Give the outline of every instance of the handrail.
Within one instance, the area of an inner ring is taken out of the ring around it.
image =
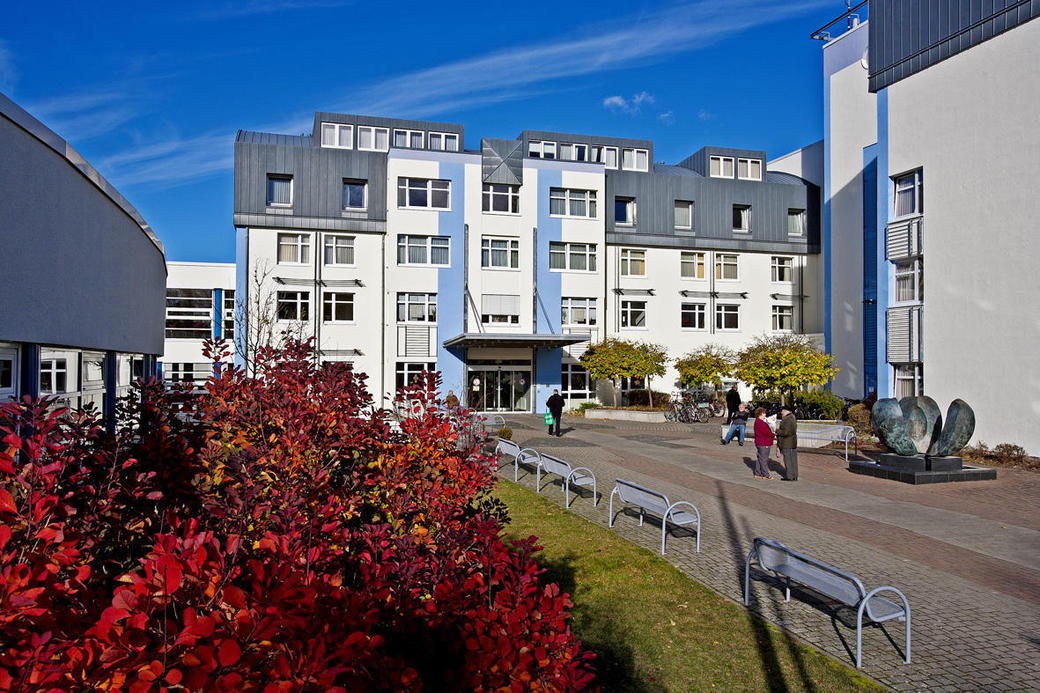
[[[810,34],[810,39],[829,41],[833,38],[826,30],[843,19],[849,18],[848,30],[855,28],[852,24],[852,18],[855,17],[856,25],[860,22],[859,15],[855,13],[860,9],[868,4],[869,0],[864,0],[853,7],[849,7],[846,12],[836,18]]]

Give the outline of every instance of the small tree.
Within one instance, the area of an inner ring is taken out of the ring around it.
[[[802,335],[763,335],[756,338],[746,347],[738,353],[733,374],[741,380],[750,384],[756,391],[775,390],[781,393],[782,402],[786,403],[790,393],[799,388],[824,385],[837,374],[838,369],[832,365],[833,356],[817,349],[810,338]]]
[[[635,362],[633,366],[636,375],[644,377],[648,396],[649,406],[653,408],[652,393],[650,382],[652,376],[662,376],[666,373],[667,351],[664,346],[649,342],[640,342],[633,345],[634,349]]]
[[[613,338],[606,338],[602,342],[591,344],[578,360],[594,380],[608,380],[612,382],[614,405],[618,404],[617,394],[619,378],[641,375],[638,364],[640,360],[634,343],[626,340]]]
[[[277,331],[277,304],[276,293],[270,289],[269,282],[272,272],[270,264],[265,261],[254,266],[248,278],[247,295],[236,296],[235,311],[235,353],[240,357],[248,375],[257,376],[257,354],[264,347],[279,348],[291,340],[303,340],[305,336],[304,323],[291,323]]]
[[[675,365],[683,385],[701,385],[705,383],[711,383],[717,388],[723,387],[722,377],[728,376],[732,372],[735,356],[732,350],[717,344],[707,344],[675,360]]]

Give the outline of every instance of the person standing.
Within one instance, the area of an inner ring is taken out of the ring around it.
[[[549,427],[548,435],[553,437],[555,428],[555,435],[561,438],[560,427],[560,422],[565,401],[559,393],[559,389],[554,389],[552,395],[546,400],[546,406],[553,418],[553,423]]]
[[[797,446],[797,420],[793,412],[783,407],[781,411],[781,420],[776,433],[777,448],[784,459],[785,471],[783,479],[789,481],[797,481],[798,477]]]
[[[460,404],[458,397],[454,393],[450,388],[445,399],[445,406],[449,412],[455,412],[459,408]]]
[[[775,434],[766,420],[766,410],[762,407],[755,409],[755,420],[754,424],[755,442],[757,450],[757,457],[754,469],[754,477],[758,479],[771,479],[768,463],[771,447],[775,438]]]
[[[741,398],[739,393],[737,384],[735,382],[726,394],[726,399],[728,414],[726,423],[727,425],[731,424],[733,418],[740,406],[741,402]]]
[[[727,445],[732,439],[734,435],[738,435],[740,447],[744,445],[745,433],[746,426],[749,415],[744,404],[739,404],[737,412],[733,414],[729,429],[727,433],[720,441],[722,445]]]

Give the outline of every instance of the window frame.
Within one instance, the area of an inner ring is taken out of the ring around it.
[[[619,163],[621,170],[628,171],[649,172],[649,150],[640,148],[622,147],[620,153],[621,159]],[[633,161],[633,166],[626,166],[624,162],[625,154],[631,152]],[[639,156],[641,153],[643,157],[643,167],[639,167]]]
[[[923,258],[918,257],[907,262],[895,263],[892,294],[894,305],[909,305],[920,304],[924,302],[923,267]],[[909,278],[913,291],[913,298],[900,298],[900,280],[904,278]]]
[[[761,181],[763,177],[762,164],[762,160],[757,158],[739,157],[737,159],[736,169],[737,179],[742,180]],[[740,167],[742,163],[747,163],[748,175],[744,176],[740,175]],[[758,170],[758,177],[752,175],[753,164],[757,164]]]
[[[398,265],[417,267],[451,267],[451,238],[447,236],[440,236],[417,234],[398,234],[397,246],[398,250]],[[426,260],[422,262],[411,262],[409,250],[413,247],[418,247],[418,244],[412,244],[410,239],[424,239],[425,255]],[[444,247],[447,251],[448,262],[444,263],[433,263],[432,258],[434,247],[434,239],[443,239],[447,243],[435,245],[437,249]],[[402,260],[402,249],[404,252],[404,260]]]
[[[773,304],[771,308],[771,328],[772,332],[790,333],[794,331],[795,321],[795,309],[794,305],[788,304]],[[790,322],[790,327],[781,327],[781,321],[786,317]]]
[[[519,264],[519,238],[515,237],[492,235],[481,235],[481,268],[496,271],[520,271]],[[495,251],[503,252],[503,248],[494,248],[495,242],[505,242],[506,264],[502,265],[494,264]]]
[[[532,139],[528,141],[528,157],[531,158],[547,160],[558,160],[558,145],[556,141],[536,139]],[[546,156],[546,150],[551,148],[552,156]]]
[[[788,218],[788,237],[804,237],[806,233],[807,218],[805,209],[788,208],[787,212]],[[798,231],[793,233],[791,231],[791,220],[793,217],[798,219],[797,228],[798,226]]]
[[[720,253],[716,252],[714,258],[715,281],[734,282],[740,281],[739,254],[735,253]],[[724,269],[731,264],[735,269],[735,276],[731,278],[720,276],[725,274]],[[723,258],[733,258],[733,263],[727,262]]]
[[[363,212],[367,212],[368,208],[368,181],[361,179],[343,178],[342,198],[341,202],[342,204],[341,211],[358,213]],[[360,185],[362,189],[362,207],[347,206],[347,186],[356,186]]]
[[[732,233],[751,234],[753,221],[752,214],[752,205],[748,204],[732,204],[732,211],[733,221],[735,224],[737,212],[741,212],[741,219],[742,225],[746,219],[746,226],[738,227],[734,225],[732,229]]]
[[[266,207],[273,208],[289,209],[293,207],[295,188],[293,175],[289,174],[267,173],[266,184]],[[271,183],[275,181],[288,182],[289,186],[289,199],[288,203],[280,202],[273,202],[272,189]]]
[[[311,263],[310,252],[311,254],[311,234],[304,232],[278,232],[276,235],[276,264],[280,265],[295,266],[309,266]],[[287,261],[281,261],[281,251],[283,244],[283,238],[289,238],[294,236],[298,241],[286,245],[296,247],[295,260]]]
[[[561,384],[560,391],[565,394],[565,397],[571,399],[591,399],[596,396],[595,381],[581,365],[576,363],[563,362],[561,365]],[[586,387],[579,389],[573,389],[571,386],[573,382],[572,378],[583,378]]]
[[[436,370],[436,362],[395,361],[395,392],[412,385],[418,377],[424,371],[432,372]]]
[[[356,149],[359,151],[388,152],[391,145],[391,135],[389,127],[385,127],[370,125],[362,125],[358,124],[356,127]],[[362,130],[371,131],[372,137],[372,147],[365,147],[361,146]],[[377,133],[381,132],[385,134],[387,146],[384,148],[379,148]]]
[[[923,168],[918,168],[892,177],[893,202],[892,211],[893,219],[903,219],[916,216],[923,215]],[[899,194],[901,190],[911,189],[915,192],[913,197],[914,203],[912,211],[899,214]],[[900,188],[900,182],[912,178],[909,188]]]
[[[716,178],[726,178],[731,179],[735,177],[736,166],[734,157],[721,155],[709,155],[709,177]],[[712,173],[712,164],[717,161],[719,164],[719,173]],[[728,163],[730,173],[726,176],[726,164]]]
[[[279,290],[276,294],[275,309],[276,307],[276,322],[281,323],[310,322],[310,304],[311,302],[309,290],[287,290],[283,291]],[[283,318],[282,313],[283,303],[286,305],[291,305],[295,306],[296,317],[288,318]],[[295,294],[294,300],[289,298],[289,294]]]
[[[333,267],[356,267],[356,236],[344,234],[327,233],[323,235],[323,265]],[[330,245],[330,241],[334,241],[346,238],[350,243],[343,248],[349,247],[353,260],[349,263],[333,262],[329,261],[329,254],[330,248],[333,252],[333,258],[336,254],[335,251],[340,249],[334,244]]]
[[[213,337],[214,323],[215,296],[213,290],[194,287],[167,287],[164,302],[165,309],[164,320],[164,339],[187,340],[205,340]],[[182,295],[171,295],[171,292],[182,292]],[[176,323],[202,323],[188,325]],[[180,305],[170,305],[175,301]]]
[[[434,292],[396,292],[397,323],[420,323],[426,325],[437,325],[437,300],[438,294]],[[412,312],[410,309],[413,305],[422,307],[422,318],[411,318]],[[404,316],[402,320],[402,307]]]
[[[708,279],[706,267],[707,261],[707,253],[703,251],[680,251],[680,279],[690,281],[703,281]],[[684,274],[684,267],[691,264],[694,266],[695,273],[691,275]],[[688,258],[687,256],[693,256]]]
[[[320,125],[320,145],[322,148],[353,149],[354,135],[354,124],[338,123],[323,121]],[[333,128],[336,144],[325,144],[325,129],[328,127]],[[340,140],[340,131],[345,129],[349,131],[349,144],[345,145],[339,144]]]
[[[598,299],[595,297],[561,297],[561,327],[568,327],[589,328],[598,326]],[[575,310],[582,310],[585,312],[586,322],[574,322],[573,317]]]
[[[646,299],[639,300],[635,299],[622,299],[619,303],[619,329],[640,330],[647,330],[648,302]],[[642,314],[642,325],[633,325],[633,319],[641,312]],[[641,304],[643,308],[638,308],[636,304]]]
[[[76,390],[70,390],[68,386],[69,366],[67,358],[52,357],[40,360],[39,387],[39,392],[40,396],[49,395],[62,394],[72,392]],[[51,386],[45,390],[43,385],[45,370],[50,376]],[[63,388],[57,387],[59,376],[63,382]]]
[[[646,249],[636,248],[619,248],[619,272],[620,276],[635,277],[646,277]],[[636,262],[642,263],[642,272],[638,273],[632,272],[632,265]],[[637,254],[642,257],[637,258],[633,256]]]
[[[558,144],[558,150],[559,160],[564,161],[586,162],[590,161],[589,156],[589,145],[583,143],[563,142]],[[571,148],[573,156],[564,156],[564,148]],[[585,152],[583,156],[579,157],[578,154],[579,151]]]
[[[337,324],[341,325],[356,324],[355,303],[355,296],[354,292],[331,291],[322,291],[322,309],[321,318],[323,324]],[[349,309],[351,318],[344,320],[334,318],[326,318],[326,311],[331,305],[333,317],[335,314],[336,308],[342,305],[349,305]],[[344,296],[349,297],[349,300],[336,300],[336,296]],[[332,299],[330,303],[330,296]]]
[[[919,362],[904,363],[892,364],[893,386],[893,395],[898,398],[909,396],[918,396],[925,395],[923,379],[924,377],[923,372],[924,364]],[[908,381],[912,382],[910,392],[904,394],[902,387]],[[901,374],[901,370],[910,369],[911,372],[909,376]]]
[[[715,330],[719,332],[740,332],[740,304],[732,303],[715,303]],[[724,327],[724,318],[729,315],[734,316],[736,321],[736,327]],[[733,309],[732,311],[725,309]]]
[[[573,272],[589,274],[594,274],[598,272],[597,262],[598,248],[597,243],[586,243],[555,241],[549,241],[549,272]],[[573,268],[571,263],[572,255],[584,256],[586,268],[582,269]],[[552,254],[562,252],[564,260],[564,267],[556,268],[552,266]],[[584,247],[583,251],[578,250],[578,246]]]
[[[680,329],[684,331],[707,331],[707,303],[703,302],[687,301],[680,302]],[[690,322],[698,322],[697,318],[699,318],[699,326],[695,324],[691,326],[685,325],[687,313],[692,315],[694,319]]]
[[[693,215],[695,204],[693,200],[687,200],[675,199],[673,209],[673,224],[675,229],[686,231],[693,231]],[[686,205],[686,212],[689,220],[687,225],[679,225],[677,215],[681,206]]]
[[[392,145],[394,148],[413,149],[426,149],[426,132],[423,130],[417,130],[406,128],[394,128],[393,133],[393,141]],[[397,137],[400,132],[405,135],[407,144],[403,145],[397,144]],[[419,134],[420,140],[419,146],[412,146],[412,137]]]
[[[633,227],[637,225],[637,199],[632,196],[618,196],[616,195],[614,199],[614,226]],[[617,219],[618,205],[623,203],[625,212],[625,221],[620,221]]]
[[[506,184],[482,183],[482,213],[515,216],[520,215],[520,190],[521,186]],[[508,211],[495,210],[494,207],[496,198],[502,197],[506,197]],[[506,188],[508,191],[495,190],[495,188]]]
[[[434,131],[429,131],[427,137],[427,147],[432,151],[440,151],[459,152],[459,136],[457,133]],[[440,138],[442,146],[436,147],[433,143],[433,138],[436,136]],[[448,148],[448,142],[449,138],[454,141],[454,147]]]
[[[566,218],[594,220],[598,219],[598,196],[596,190],[584,189],[550,187],[549,192],[550,198],[549,217],[554,218]],[[565,211],[564,215],[552,212],[552,203],[554,199],[558,200],[563,199]],[[586,216],[572,213],[573,203],[581,202],[585,204]]]
[[[771,283],[777,283],[790,284],[794,282],[794,256],[779,255],[772,255],[770,261],[770,279]],[[790,275],[787,279],[780,278],[782,274]]]
[[[421,210],[440,212],[451,211],[452,195],[452,181],[448,179],[421,178],[405,176],[398,176],[398,209]],[[420,192],[421,188],[425,194],[428,205],[411,205],[411,192]],[[439,193],[446,192],[447,196],[446,206],[442,207],[433,205],[433,197],[435,192]],[[435,183],[446,183],[446,190],[434,187]],[[422,187],[412,184],[420,181],[426,184]],[[402,205],[402,191],[405,204]]]

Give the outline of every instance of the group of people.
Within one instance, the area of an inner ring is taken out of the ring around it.
[[[757,453],[753,476],[757,479],[772,479],[768,466],[771,447],[775,442],[784,460],[785,471],[781,478],[786,481],[798,481],[797,440],[797,420],[793,412],[785,407],[781,409],[780,418],[775,431],[766,418],[766,409],[759,406],[754,412],[754,434]],[[728,415],[727,422],[730,427],[726,435],[720,438],[720,444],[725,445],[729,444],[734,436],[738,437],[739,445],[743,447],[749,414],[747,407],[742,401],[735,383],[726,395]]]

